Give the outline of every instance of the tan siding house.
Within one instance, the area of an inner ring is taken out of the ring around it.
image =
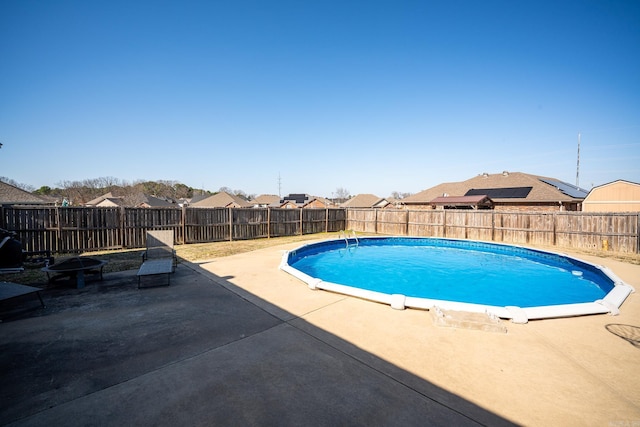
[[[640,184],[622,180],[618,180],[613,182],[596,187],[591,190],[583,202],[583,211],[588,212],[640,212]]]
[[[191,207],[217,208],[221,207],[230,208],[248,208],[253,206],[252,204],[241,198],[241,197],[224,192],[220,192],[199,201],[191,204]]]
[[[340,205],[343,207],[350,208],[384,208],[390,204],[386,199],[377,196],[373,194],[358,194]]]

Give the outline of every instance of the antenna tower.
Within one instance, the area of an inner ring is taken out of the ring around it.
[[[577,155],[577,159],[576,178],[576,187],[579,187],[579,177],[580,157],[580,138],[581,136],[579,132],[578,134],[578,140]]]
[[[281,197],[281,177],[279,172],[278,177],[278,196]]]

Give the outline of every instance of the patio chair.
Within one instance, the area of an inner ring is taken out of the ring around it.
[[[174,272],[177,265],[177,259],[174,247],[174,234],[173,230],[155,230],[147,232],[146,239],[146,249],[142,255],[142,263],[137,274],[138,280],[138,288],[140,288],[140,282],[142,276],[158,275],[167,274],[167,286],[170,286],[170,275]]]
[[[38,298],[42,308],[46,308],[44,302],[40,294],[41,288],[29,286],[8,282],[0,281],[0,303],[9,300],[16,299],[21,296],[35,293]],[[4,304],[0,304],[0,307],[4,308]],[[3,319],[0,319],[1,323]],[[2,311],[4,314],[4,309]]]

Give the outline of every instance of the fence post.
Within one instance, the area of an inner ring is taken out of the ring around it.
[[[117,212],[118,212],[118,230],[120,246],[125,249],[125,207],[121,206]]]
[[[271,208],[269,207],[267,207],[267,236],[268,240],[270,238],[271,220]]]
[[[182,244],[186,244],[186,205],[181,206],[181,219],[182,239]]]
[[[557,217],[558,217],[556,212],[553,212],[552,215],[553,215],[552,228],[552,245],[555,246],[557,245],[557,240],[556,236],[557,232]]]
[[[233,208],[231,207],[228,208],[229,216],[229,241],[233,241]]]
[[[61,207],[57,206],[55,207],[56,213],[56,220],[57,224],[56,231],[56,246],[59,252],[61,248],[62,236],[62,230],[60,212],[60,208]]]
[[[300,217],[299,221],[300,227],[300,234],[302,237],[303,233],[303,208],[299,208],[300,210]]]
[[[491,241],[494,242],[495,242],[495,210],[492,210],[491,215]]]
[[[405,223],[405,236],[409,236],[409,226],[410,210],[406,210]]]
[[[375,214],[374,229],[374,233],[377,234],[378,232],[378,210],[376,209],[374,210]]]
[[[329,216],[330,210],[328,206],[327,207],[325,211],[325,233],[328,233],[329,229]]]
[[[443,229],[443,237],[447,238],[446,237],[447,233],[446,232],[446,216],[447,210],[445,209],[443,209],[443,225],[442,223]]]

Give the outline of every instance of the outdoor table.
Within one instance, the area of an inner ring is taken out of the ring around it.
[[[91,272],[95,273],[99,273],[101,281],[103,277],[102,272],[103,268],[107,261],[94,259],[87,257],[75,257],[43,268],[41,270],[47,273],[47,276],[50,282],[58,276],[65,276],[76,277],[76,285],[78,289],[83,288],[85,284],[84,275]],[[51,277],[48,273],[56,273],[57,276]]]

